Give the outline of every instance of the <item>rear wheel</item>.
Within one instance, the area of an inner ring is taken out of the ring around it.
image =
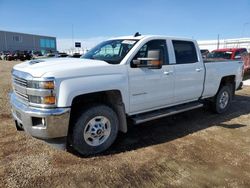
[[[78,118],[74,126],[72,134],[72,145],[74,149],[78,152],[83,155],[91,155],[99,153],[105,150],[110,147],[115,140],[117,136],[119,124],[118,118],[116,114],[113,109],[105,105],[95,105],[82,112],[82,113]]]
[[[226,86],[222,86],[219,91],[215,97],[215,99],[213,103],[213,110],[217,113],[223,113],[227,111],[231,104],[232,98],[232,86],[230,85],[224,85]]]

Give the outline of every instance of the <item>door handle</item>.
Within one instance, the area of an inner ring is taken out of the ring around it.
[[[196,68],[197,73],[198,72],[201,72],[202,70],[202,68]]]
[[[173,71],[164,71],[163,74],[165,75],[169,75],[173,73]]]

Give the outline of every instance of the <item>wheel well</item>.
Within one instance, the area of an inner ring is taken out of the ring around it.
[[[105,91],[92,93],[80,95],[75,97],[72,102],[71,109],[70,119],[69,130],[68,135],[70,135],[73,126],[77,118],[85,108],[89,108],[87,107],[94,104],[104,104],[110,106],[117,114],[119,121],[119,130],[122,132],[127,132],[127,126],[125,110],[124,104],[122,100],[122,96],[120,91],[118,90],[107,90],[109,91]]]
[[[122,98],[121,94],[119,90],[111,90],[107,91],[97,92],[80,95],[75,97],[72,102],[72,106],[71,104],[73,110],[72,111],[76,110],[83,109],[84,106],[88,106],[94,103],[100,103],[108,105],[112,107],[112,106],[117,104],[122,103]]]
[[[220,86],[218,90],[218,92],[220,88],[226,85],[232,84],[232,88],[233,86],[232,91],[234,93],[232,93],[234,97],[235,91],[235,75],[228,75],[230,76],[226,76],[221,79]]]

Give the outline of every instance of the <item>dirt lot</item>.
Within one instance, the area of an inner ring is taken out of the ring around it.
[[[229,112],[223,115],[214,114],[204,109],[200,109],[129,128],[128,135],[120,134],[118,139],[110,150],[99,156],[88,158],[83,158],[68,152],[56,149],[22,132],[17,132],[10,117],[10,111],[7,99],[7,93],[11,89],[10,72],[12,67],[15,63],[0,61],[0,176],[0,187],[118,187],[234,187],[250,187],[250,87],[244,87],[237,95]]]

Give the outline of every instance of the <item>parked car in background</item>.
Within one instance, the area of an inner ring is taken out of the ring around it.
[[[46,56],[47,57],[57,57],[55,58],[64,57],[68,57],[68,54],[63,52],[49,52],[51,53],[47,53]]]
[[[225,49],[221,49],[213,50],[212,52],[207,55],[207,59],[215,59],[220,60],[218,59],[224,60],[222,59],[231,60],[243,60],[244,56],[248,55],[247,54],[247,49],[245,48],[223,48]],[[244,65],[244,71],[247,71],[247,67],[249,70],[247,63],[247,61],[244,61],[245,64],[246,62],[246,65]]]
[[[68,57],[68,54],[63,52],[59,52],[57,55],[57,57]]]
[[[55,53],[48,53],[44,55],[47,57],[55,57]]]
[[[232,60],[241,59],[242,55],[243,55],[247,53],[247,49],[245,48],[225,48],[223,49],[217,49],[212,51],[212,52],[208,54],[208,58],[219,59],[230,59]]]
[[[5,55],[5,60],[10,61],[16,60],[15,59],[15,54],[12,52],[7,52]]]
[[[82,55],[79,53],[75,53],[70,57],[76,58],[80,58]]]
[[[37,58],[43,56],[42,52],[40,51],[33,51],[32,54],[33,58]]]
[[[17,51],[15,52],[14,53],[14,60],[21,60],[19,61],[31,60],[32,58],[32,56],[31,51]]]
[[[249,72],[250,70],[250,53],[244,55],[243,54],[242,59],[244,63],[244,72]]]
[[[0,52],[0,60],[5,60],[5,56],[4,52]]]
[[[27,60],[31,60],[32,58],[32,56],[31,51],[15,51],[11,52],[5,51],[6,52],[1,52],[0,55],[0,59],[3,60],[11,61],[16,60],[24,61]]]

